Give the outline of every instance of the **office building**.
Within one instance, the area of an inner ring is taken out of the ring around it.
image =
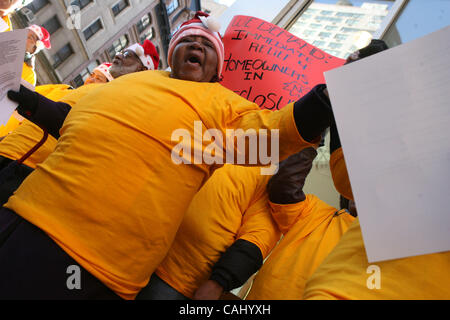
[[[36,63],[36,69],[38,84],[55,83],[67,83],[77,87],[81,85],[93,69],[101,63],[112,60],[117,53],[136,41],[141,43],[146,39],[152,40],[160,55],[160,69],[167,68],[166,56],[168,40],[173,30],[190,17],[191,12],[189,8],[191,1],[185,0],[148,1],[136,0],[34,0],[31,4],[19,11],[14,17],[13,22],[17,28],[22,28],[32,24],[42,25],[51,33],[52,49],[39,52]]]

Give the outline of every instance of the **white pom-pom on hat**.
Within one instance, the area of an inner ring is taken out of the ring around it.
[[[199,18],[205,26],[206,28],[212,32],[219,32],[221,26],[219,21],[211,16],[206,17],[204,16],[199,16]]]
[[[142,57],[144,54],[144,49],[143,47],[139,45],[139,47],[138,45],[135,49],[135,52],[138,57]]]
[[[39,40],[37,42],[36,40],[36,45],[37,51],[39,51],[45,48],[45,46],[43,42]]]

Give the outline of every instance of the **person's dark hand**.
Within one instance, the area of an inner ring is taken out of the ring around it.
[[[221,296],[224,290],[222,286],[219,285],[216,281],[212,280],[208,280],[199,287],[194,294],[193,299],[196,300],[218,300]]]
[[[305,149],[298,153],[290,156],[289,158],[280,163],[280,167],[277,173],[269,181],[267,186],[270,202],[278,204],[288,204],[297,203],[305,200],[306,197],[303,191],[303,187],[307,176],[311,170],[313,161],[317,154],[317,151],[312,147]]]
[[[29,117],[33,115],[38,105],[39,98],[37,93],[26,88],[25,86],[21,85],[19,92],[11,90],[7,93],[8,98],[13,101],[19,103],[17,110],[19,114],[25,117]]]

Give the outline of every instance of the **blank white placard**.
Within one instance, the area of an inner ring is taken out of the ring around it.
[[[327,83],[359,216],[365,246],[369,262],[387,260],[450,250],[450,26],[426,36],[334,70],[324,73]]]

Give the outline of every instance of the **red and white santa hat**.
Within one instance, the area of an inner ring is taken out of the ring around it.
[[[127,48],[127,50],[131,50],[136,53],[136,54],[140,59],[145,67],[149,70],[155,70],[158,68],[159,60],[159,55],[156,48],[150,40],[145,40],[143,44],[136,43]]]
[[[103,63],[94,69],[94,71],[98,71],[106,77],[108,81],[110,81],[114,80],[114,79],[110,73],[109,70],[112,65],[111,63]]]
[[[43,48],[50,49],[51,47],[50,39],[50,35],[48,31],[43,27],[36,25],[32,25],[26,28],[34,32],[37,36],[39,40],[36,43],[37,51],[39,51],[43,49]]]
[[[216,19],[201,11],[197,11],[194,17],[190,20],[184,22],[173,36],[169,44],[168,59],[169,66],[172,68],[172,55],[175,47],[184,37],[196,35],[205,37],[210,40],[213,44],[217,53],[218,59],[217,73],[220,78],[224,62],[224,45],[221,36],[219,32],[220,28],[220,23]]]

